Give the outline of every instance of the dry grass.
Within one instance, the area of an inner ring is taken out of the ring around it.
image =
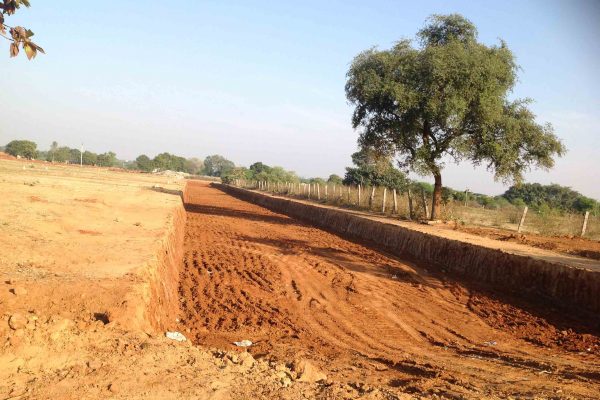
[[[397,211],[394,211],[393,191],[386,190],[385,205],[384,209],[383,188],[376,187],[374,194],[371,200],[372,187],[365,187],[360,190],[360,204],[357,186],[326,185],[320,185],[318,192],[315,185],[311,185],[309,197],[307,184],[295,184],[291,186],[282,184],[278,187],[274,185],[269,188],[269,192],[315,201],[320,203],[361,210],[403,219],[426,219],[425,202],[429,211],[431,210],[431,200],[428,196],[424,201],[421,192],[412,194],[413,212],[411,217],[409,210],[409,201],[407,193],[397,193]],[[510,205],[496,209],[489,209],[473,204],[466,206],[461,202],[452,201],[442,206],[441,215],[443,220],[454,221],[459,224],[497,228],[515,232],[524,209]],[[530,209],[527,214],[522,231],[528,233],[533,233],[548,236],[580,236],[584,215],[580,214],[554,212],[540,213]],[[600,240],[600,216],[594,216],[590,215],[585,236],[587,239]]]

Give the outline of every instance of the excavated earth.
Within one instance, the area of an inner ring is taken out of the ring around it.
[[[327,382],[346,385],[363,393],[376,391],[388,399],[408,395],[450,398],[597,398],[600,391],[600,328],[597,315],[575,309],[556,309],[533,297],[524,297],[464,279],[459,280],[441,270],[416,260],[400,259],[370,244],[349,240],[236,198],[204,183],[188,183],[186,198],[187,219],[184,246],[184,263],[180,278],[180,297],[187,334],[195,343],[225,349],[236,349],[232,342],[246,339],[255,343],[249,350],[255,358],[290,363],[298,359],[308,360],[327,375]]]
[[[370,220],[367,230],[352,216],[353,231],[377,233],[381,226],[389,243],[412,247],[414,259],[365,242],[323,231],[333,220],[314,221],[317,210],[302,205],[302,211],[313,217],[313,226],[236,198],[207,183],[172,181],[170,177],[9,159],[0,155],[0,399],[316,399],[513,398],[597,398],[600,391],[600,333],[596,276],[585,259],[573,272],[565,265],[554,271],[554,255],[539,263],[542,251],[524,246],[517,255],[483,250],[484,241],[468,242],[464,232],[452,232],[452,237],[427,239],[420,226],[405,226],[403,242],[386,222]],[[430,256],[444,257],[460,267],[467,262],[493,267],[495,274],[475,275],[486,268],[465,267],[462,276],[451,266],[432,265]],[[500,261],[507,262],[513,274],[526,286],[543,289],[539,298],[534,291],[511,292]],[[166,338],[165,331],[177,331],[192,339],[182,343]],[[524,282],[538,271],[538,264],[547,278]],[[242,349],[231,342],[250,339],[254,345]],[[559,308],[548,294],[566,304],[572,298],[569,308]]]

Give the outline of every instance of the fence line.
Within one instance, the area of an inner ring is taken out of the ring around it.
[[[417,194],[421,201],[415,201],[415,193],[409,189],[405,193],[394,189],[371,186],[291,182],[252,181],[237,179],[231,183],[237,186],[279,195],[365,211],[407,220],[424,219],[429,215],[431,200],[423,191]],[[512,205],[495,209],[486,208],[474,202],[453,200],[442,204],[441,215],[443,220],[464,224],[498,228],[518,232],[551,235],[579,236],[600,241],[600,216],[592,216],[589,212],[578,214],[553,212],[549,214],[543,214]],[[368,193],[366,200],[362,193]]]

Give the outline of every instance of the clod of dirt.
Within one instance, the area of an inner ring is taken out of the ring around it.
[[[12,315],[11,315],[8,322],[10,328],[14,330],[22,329],[26,327],[27,325],[28,319],[24,316],[22,314],[16,313]]]
[[[108,385],[108,390],[113,393],[118,393],[118,386],[114,383],[112,383]]]
[[[19,296],[23,296],[27,294],[28,292],[25,288],[19,287],[17,287],[10,290],[13,294]]]
[[[303,382],[309,382],[311,383],[328,380],[326,374],[317,369],[314,365],[309,362],[305,360],[296,360],[293,365],[292,368],[296,374],[298,381]]]
[[[254,357],[249,353],[247,352],[242,352],[238,357],[240,366],[241,365],[250,368],[254,365],[255,361]]]
[[[110,319],[107,313],[94,313],[93,316],[94,321],[99,321],[103,323],[105,325],[109,323],[110,321]]]

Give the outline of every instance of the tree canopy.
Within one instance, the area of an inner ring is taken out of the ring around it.
[[[469,20],[457,14],[447,15],[434,15],[417,35],[416,47],[411,40],[402,40],[389,50],[368,49],[355,57],[347,73],[346,92],[347,98],[354,107],[352,122],[354,128],[360,129],[359,144],[398,158],[400,165],[422,174],[432,174],[435,182],[433,196],[432,219],[438,218],[442,192],[442,172],[446,158],[458,162],[466,160],[478,165],[483,164],[495,173],[495,177],[504,181],[521,182],[525,171],[532,167],[551,168],[554,163],[554,157],[565,152],[564,146],[554,133],[551,124],[539,125],[528,107],[529,100],[509,100],[508,96],[517,79],[517,66],[512,53],[503,41],[496,45],[488,46],[477,41],[477,30]]]
[[[6,17],[14,14],[21,6],[30,7],[30,3],[29,0],[0,0],[0,35],[11,42],[9,48],[11,57],[16,57],[19,53],[20,49],[24,50],[29,60],[35,58],[38,52],[44,53],[43,49],[32,41],[31,38],[35,35],[32,31],[21,26],[12,27],[6,24],[5,21]]]
[[[271,166],[267,165],[262,162],[254,162],[249,168],[241,167],[234,168],[228,171],[226,174],[221,176],[225,182],[230,182],[235,179],[239,179],[274,182],[297,182],[300,180],[294,171],[288,171],[279,166]]]
[[[135,159],[137,169],[138,169],[145,172],[151,172],[154,168],[154,163],[147,155],[143,154],[139,156]]]
[[[347,167],[343,183],[348,185],[379,186],[395,189],[402,191],[406,189],[408,182],[406,175],[398,169],[394,167],[390,157],[377,151],[372,148],[365,147],[359,151],[352,154],[352,160],[355,167]]]
[[[342,184],[343,179],[338,175],[336,174],[332,174],[328,177],[327,181],[328,183],[337,184]]]
[[[171,154],[167,152],[163,152],[155,156],[153,160],[153,168],[164,170],[180,171],[184,171],[186,159],[182,157]]]
[[[38,153],[37,148],[37,144],[31,141],[25,140],[13,140],[6,145],[5,150],[6,153],[17,157],[17,156],[32,159],[37,157]]]
[[[531,207],[538,209],[546,205],[550,208],[564,211],[577,212],[600,210],[600,202],[582,195],[568,187],[563,186],[556,184],[546,185],[542,185],[538,183],[526,183],[516,186],[511,186],[502,196],[513,204],[521,202]]]
[[[235,168],[235,164],[231,161],[220,155],[212,155],[205,158],[204,165],[205,173],[210,176],[221,177],[226,175],[230,172]]]
[[[99,154],[97,156],[97,165],[105,167],[112,167],[116,165],[117,164],[117,160],[116,155],[114,152],[110,151],[105,153]]]

